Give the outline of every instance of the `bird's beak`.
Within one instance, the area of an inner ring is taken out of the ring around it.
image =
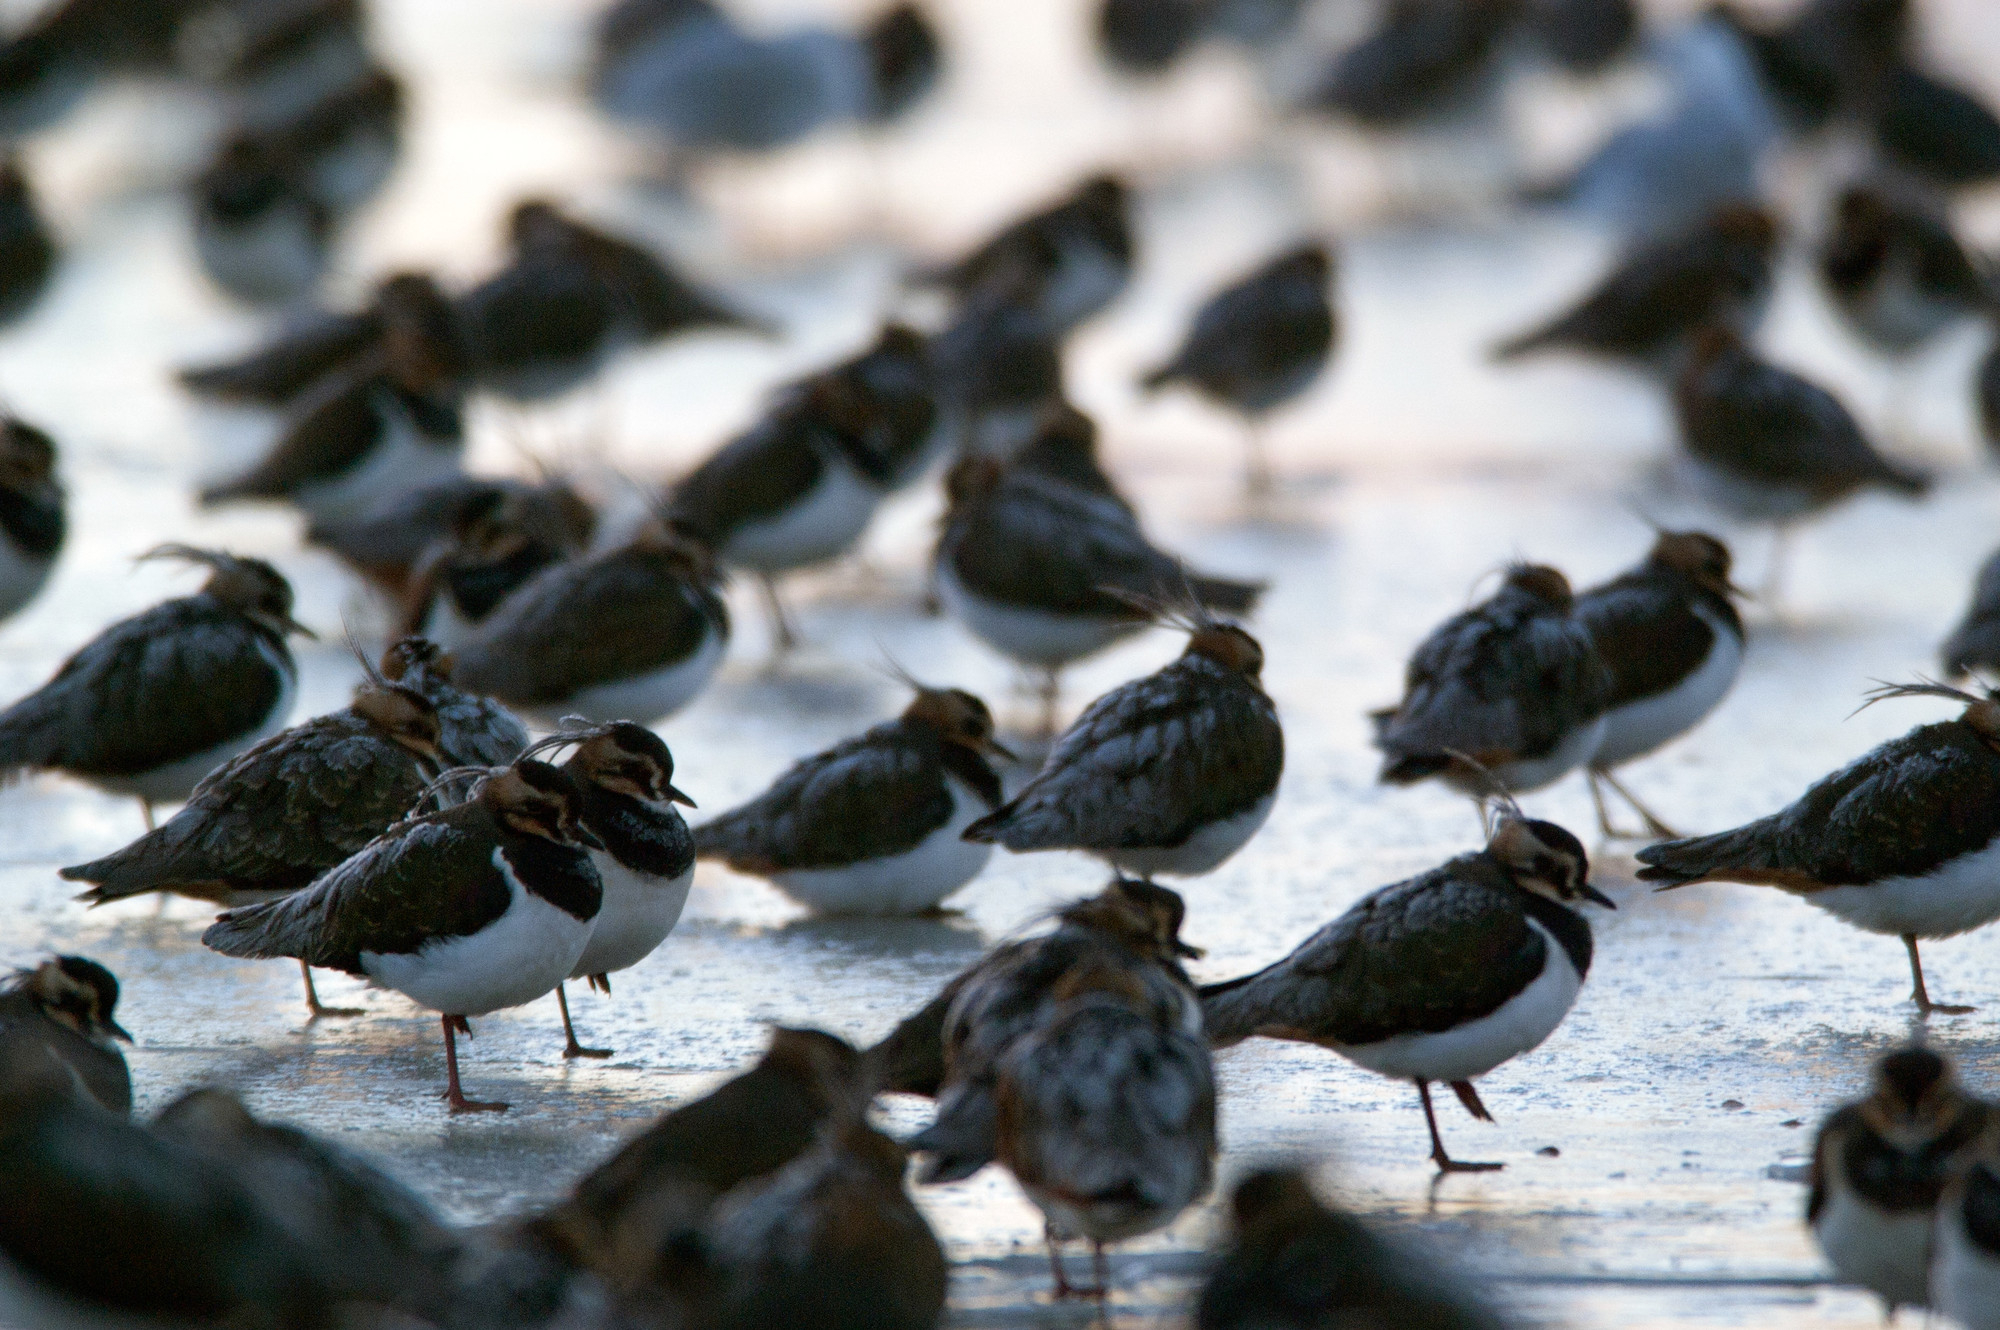
[[[319,640],[317,634],[308,627],[289,616],[285,616],[281,621],[282,626],[287,632],[296,633],[310,640],[315,641]]]
[[[1200,959],[1206,956],[1205,950],[1176,939],[1173,945],[1173,950],[1178,956],[1188,959]]]
[[[665,787],[665,796],[670,802],[692,808],[699,807],[694,800],[676,787],[668,783]]]
[[[107,1019],[103,1024],[104,1029],[115,1038],[128,1044],[132,1044],[135,1042],[132,1036],[121,1026],[115,1022]]]
[[[982,743],[982,751],[1005,761],[1011,762],[1018,761],[1017,755],[994,739],[989,737]]]
[[[1616,910],[1616,903],[1587,882],[1580,890],[1582,896],[1586,899],[1607,908]]]
[[[602,840],[580,823],[575,823],[569,829],[570,838],[579,845],[592,850],[602,850],[606,848]]]

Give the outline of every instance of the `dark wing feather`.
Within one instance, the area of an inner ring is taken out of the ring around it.
[[[792,767],[761,797],[694,830],[698,852],[749,872],[838,867],[911,849],[950,819],[953,799],[945,782],[937,740],[899,722],[890,722]]]
[[[243,475],[201,491],[204,504],[240,498],[283,498],[303,486],[337,476],[355,466],[375,445],[383,430],[378,396],[388,390],[379,355],[372,355],[316,383],[288,414],[283,430],[265,457]]]
[[[828,462],[810,422],[799,412],[781,410],[723,446],[675,486],[667,502],[671,518],[718,548],[726,543],[739,526],[781,513],[817,486]]]
[[[169,601],[115,625],[72,656],[49,683],[0,714],[0,771],[25,767],[59,768],[88,776],[130,776],[215,747],[255,729],[278,702],[285,683],[265,652],[290,660],[286,647],[260,628],[203,594]]]
[[[1817,783],[1785,810],[1732,831],[1651,846],[1641,851],[1642,879],[1676,884],[1696,880],[1740,880],[1810,890],[1815,886],[1857,885],[1888,877],[1926,874],[1950,859],[1980,850],[2000,835],[2000,757],[1968,725],[1954,721],[1924,726],[1879,747]]]
[[[1249,978],[1203,991],[1204,1022],[1212,1043],[1222,1046],[1256,1034],[1341,1045],[1367,1045],[1398,1034],[1442,1031],[1495,1010],[1538,977],[1547,959],[1547,942],[1530,924],[1499,870],[1483,853],[1463,856],[1415,878],[1377,890],[1301,944],[1288,958]]]
[[[567,254],[538,252],[532,257],[525,257],[461,296],[457,307],[474,368],[482,377],[503,377],[535,368],[549,360],[569,360],[593,355],[612,332],[619,316],[617,303],[591,266]]]
[[[1176,847],[1201,827],[1244,811],[1275,790],[1283,768],[1283,736],[1272,702],[1248,680],[1201,657],[1185,656],[1152,676],[1128,683],[1098,699],[1060,740],[1039,774],[1010,804],[967,828],[967,839],[993,840],[1012,849]]]
[[[512,893],[492,856],[497,843],[490,815],[478,804],[466,804],[392,828],[305,890],[267,904],[226,911],[203,933],[204,944],[226,955],[257,958],[294,957],[314,966],[362,974],[361,953],[408,954],[436,939],[474,934],[506,910]]]
[[[566,562],[543,570],[505,599],[456,652],[455,681],[469,691],[521,705],[556,704],[583,687],[651,672],[688,658],[714,630],[726,632],[727,618],[713,591],[686,581],[671,554],[635,545],[592,559]]]
[[[332,370],[369,350],[380,333],[380,320],[372,311],[349,314],[319,314],[302,326],[283,334],[251,353],[234,361],[182,369],[176,377],[190,391],[206,396],[274,406],[283,405]]]
[[[1574,615],[1583,624],[1612,678],[1608,709],[1668,690],[1692,674],[1706,659],[1715,641],[1716,629],[1692,610],[1693,599],[1702,593],[1677,575],[1653,569],[1640,569],[1577,597]],[[1726,623],[1737,621],[1734,609],[1725,601],[1712,597]]]
[[[374,732],[351,713],[335,713],[272,737],[205,778],[175,817],[113,855],[61,871],[64,878],[100,884],[83,897],[96,904],[158,889],[224,900],[235,892],[297,890],[357,851],[412,808],[431,774],[417,754]]]

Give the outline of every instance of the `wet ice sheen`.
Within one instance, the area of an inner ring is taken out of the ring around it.
[[[1442,788],[1379,789],[1362,712],[1395,699],[1404,653],[1504,559],[1532,555],[1587,586],[1638,560],[1651,538],[1629,507],[1675,522],[1690,512],[1650,479],[1668,419],[1658,398],[1621,377],[1554,360],[1491,372],[1482,348],[1578,287],[1603,244],[1550,229],[1490,225],[1364,232],[1347,240],[1341,303],[1348,338],[1334,374],[1272,428],[1273,460],[1293,481],[1274,524],[1244,524],[1231,496],[1241,445],[1234,424],[1176,395],[1142,404],[1131,381],[1171,346],[1196,300],[1303,229],[1296,192],[1265,167],[1208,168],[1147,184],[1136,287],[1072,344],[1071,381],[1159,541],[1206,569],[1272,581],[1254,625],[1287,729],[1288,769],[1269,823],[1242,853],[1186,891],[1200,979],[1222,978],[1277,958],[1360,895],[1477,843],[1468,805]],[[1622,908],[1592,917],[1600,948],[1574,1012],[1547,1042],[1480,1083],[1496,1126],[1444,1109],[1453,1148],[1509,1167],[1430,1188],[1422,1121],[1409,1090],[1311,1048],[1254,1041],[1220,1056],[1226,1180],[1254,1159],[1308,1153],[1344,1202],[1421,1230],[1535,1320],[1577,1326],[1874,1326],[1878,1313],[1861,1294],[1827,1288],[1798,1218],[1803,1191],[1767,1170],[1797,1164],[1821,1113],[1861,1088],[1869,1061],[1911,1028],[1903,951],[1769,889],[1712,885],[1655,897],[1611,853],[1594,877]],[[462,1220],[487,1219],[549,1196],[620,1137],[752,1060],[778,1019],[875,1039],[986,946],[1099,885],[1103,871],[1077,855],[998,856],[941,920],[812,920],[767,885],[703,864],[680,928],[657,954],[575,1008],[589,1041],[618,1050],[609,1064],[564,1063],[553,1000],[474,1021],[466,1080],[515,1108],[502,1119],[448,1120],[435,1022],[403,999],[326,976],[321,995],[370,1014],[306,1027],[293,965],[231,961],[199,946],[204,909],[137,901],[86,913],[53,870],[116,848],[139,831],[134,805],[57,779],[0,790],[0,959],[24,963],[53,946],[97,956],[120,976],[141,1112],[208,1081],[238,1087],[254,1110],[366,1148]],[[59,225],[80,244],[37,318],[0,341],[0,393],[63,446],[75,528],[51,588],[0,633],[0,696],[24,693],[107,620],[194,586],[194,577],[129,558],[167,536],[273,557],[300,588],[300,616],[332,641],[301,645],[300,716],[342,704],[355,675],[337,630],[370,611],[330,561],[298,550],[295,518],[252,510],[193,516],[185,496],[256,443],[173,393],[162,366],[240,345],[253,323],[209,296],[192,272],[175,202],[147,185],[168,130],[122,92],[31,149]],[[1947,703],[1895,702],[1847,717],[1868,682],[1926,668],[1993,536],[2000,486],[1975,460],[1962,393],[1980,335],[1957,333],[1917,373],[1914,447],[1947,469],[1923,508],[1870,497],[1813,526],[1794,551],[1792,624],[1776,629],[1754,609],[1742,682],[1702,731],[1623,774],[1675,826],[1715,830],[1772,810],[1879,739],[1951,712]],[[627,360],[599,389],[538,415],[476,407],[474,456],[494,468],[586,445],[647,474],[681,469],[751,415],[770,383],[864,342],[892,266],[880,248],[802,252],[868,220],[851,191],[869,159],[840,139],[707,182],[725,224],[689,224],[674,243],[699,269],[793,326],[783,345],[703,338]],[[502,207],[525,188],[554,188],[658,238],[688,217],[611,183],[620,151],[550,76],[548,52],[573,22],[567,0],[512,0],[476,26],[446,0],[378,6],[384,41],[425,92],[409,158],[343,258],[338,288],[352,292],[390,264],[433,263],[461,283],[491,263]],[[1227,59],[1197,61],[1169,105],[1034,54],[1075,47],[1069,0],[953,1],[950,34],[984,42],[982,58],[884,148],[882,214],[898,236],[934,254],[1097,161],[1217,156],[1255,119]],[[973,688],[1017,724],[1034,713],[1002,664],[948,622],[914,616],[936,503],[909,498],[878,515],[870,569],[797,579],[807,650],[768,673],[755,598],[732,592],[740,632],[713,687],[663,730],[701,816],[753,796],[790,762],[899,711],[905,698],[870,662],[884,649],[925,680]],[[952,1250],[956,1317],[967,1326],[1022,1325],[1047,1286],[1036,1214],[998,1170],[920,1198]],[[1842,385],[1865,417],[1879,419],[1886,379],[1831,327],[1797,270],[1787,270],[1767,333],[1777,357]],[[1170,1318],[1216,1222],[1206,1208],[1120,1255],[1113,1268],[1125,1323]],[[1934,991],[1955,1000],[2000,1002],[2000,953],[1992,930],[1925,947]],[[1178,653],[1174,635],[1153,632],[1067,673],[1071,706]],[[1987,1012],[1931,1023],[1974,1086],[2000,1086],[2000,1042]],[[1590,804],[1577,777],[1527,800],[1531,811],[1587,833]],[[1766,538],[1729,532],[1754,583]],[[928,1115],[906,1100],[885,1110],[900,1131]]]

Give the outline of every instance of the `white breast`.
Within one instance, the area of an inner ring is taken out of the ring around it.
[[[1736,680],[1744,652],[1742,640],[1707,606],[1696,604],[1693,611],[1713,629],[1714,638],[1709,651],[1699,668],[1668,691],[1628,703],[1606,714],[1604,735],[1590,765],[1605,771],[1649,753],[1692,729],[1719,704]]]
[[[1115,867],[1141,875],[1199,876],[1212,871],[1229,858],[1258,831],[1267,819],[1275,800],[1274,791],[1243,812],[1201,828],[1180,846],[1171,848],[1129,848],[1101,851],[1101,856]]]
[[[603,900],[586,946],[569,977],[575,979],[622,970],[642,961],[672,932],[683,912],[693,877],[692,866],[677,877],[667,878],[643,874],[622,866],[609,852],[595,851],[591,856],[603,886]]]
[[[1590,760],[1600,747],[1606,727],[1604,717],[1599,717],[1588,724],[1571,731],[1545,756],[1506,763],[1494,768],[1492,773],[1509,792],[1516,794],[1528,793],[1550,785]],[[1444,776],[1445,783],[1477,799],[1491,794],[1490,779],[1455,765]]]
[[[403,993],[420,1005],[444,1014],[474,1016],[531,1002],[543,996],[573,972],[587,945],[592,926],[524,888],[498,847],[492,857],[509,887],[510,903],[504,915],[474,934],[431,941],[414,953],[361,953],[362,968],[376,983]]]
[[[1805,900],[1855,926],[1871,932],[1932,938],[1954,936],[2000,919],[2000,837],[1981,849],[1953,860],[1922,876],[1887,878],[1871,884],[1835,887],[1803,895]]]
[[[1334,1045],[1335,1050],[1364,1068],[1394,1078],[1434,1081],[1472,1080],[1544,1041],[1561,1023],[1581,990],[1582,979],[1558,941],[1542,924],[1530,918],[1529,926],[1542,936],[1546,950],[1545,966],[1533,982],[1490,1014],[1441,1032],[1403,1035],[1364,1045]]]
[[[828,455],[818,483],[805,497],[780,513],[739,526],[724,543],[720,552],[725,563],[765,573],[781,572],[830,560],[848,551],[859,540],[883,494],[841,456]]]
[[[256,647],[280,678],[280,692],[269,712],[256,728],[201,752],[134,776],[91,776],[90,783],[107,792],[138,797],[151,803],[175,803],[184,801],[206,775],[251,747],[285,728],[296,693],[296,668],[287,656],[260,634],[255,637]]]
[[[553,726],[565,715],[575,714],[597,723],[621,720],[649,723],[672,715],[692,701],[708,683],[727,649],[723,635],[711,627],[695,651],[680,661],[642,675],[582,688],[563,701],[546,707],[526,709],[531,716]]]
[[[1133,619],[1061,614],[1003,604],[970,591],[958,580],[945,558],[935,562],[935,589],[948,612],[984,643],[1001,654],[1027,665],[1053,669],[1095,653],[1145,627],[1144,623]]]
[[[1945,1317],[1958,1323],[1965,1330],[2000,1330],[2000,1253],[1985,1250],[1974,1243],[1966,1232],[1956,1191],[1948,1192],[1939,1213],[1934,1234],[1934,1253],[1930,1276],[1931,1305]]]
[[[375,445],[350,470],[326,480],[300,486],[292,496],[296,505],[317,521],[328,522],[363,514],[384,500],[459,474],[461,461],[455,441],[440,441],[421,434],[405,406],[387,391],[375,393],[373,404],[383,421],[383,430]]]
[[[1930,1211],[1890,1212],[1874,1207],[1836,1180],[1813,1227],[1818,1244],[1841,1279],[1870,1289],[1894,1305],[1926,1306],[1933,1216]]]
[[[10,616],[35,596],[47,581],[55,562],[53,558],[37,559],[27,556],[9,539],[0,536],[0,621]]]
[[[989,860],[992,846],[963,841],[962,830],[988,811],[982,799],[949,773],[945,780],[953,799],[953,810],[947,822],[910,850],[841,867],[782,871],[772,875],[772,882],[792,898],[820,913],[874,915],[912,914],[933,907],[977,876]]]

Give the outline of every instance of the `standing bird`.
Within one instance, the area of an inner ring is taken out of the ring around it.
[[[1237,1184],[1230,1202],[1232,1232],[1197,1297],[1194,1330],[1325,1330],[1329,1327],[1420,1327],[1424,1330],[1505,1330],[1506,1322],[1459,1284],[1444,1266],[1396,1244],[1357,1217],[1321,1202],[1302,1171],[1269,1167],[1249,1174]]]
[[[1091,853],[1121,872],[1197,877],[1215,870],[1251,838],[1270,814],[1284,762],[1284,739],[1275,706],[1260,683],[1264,652],[1254,638],[1236,626],[1203,617],[1182,622],[1191,636],[1181,657],[1159,670],[1104,694],[1058,739],[1039,774],[1008,803],[965,829],[966,840],[1001,844],[1014,853],[1069,848]]]
[[[226,142],[214,160],[191,185],[192,227],[197,258],[208,277],[227,294],[248,304],[277,304],[302,296],[317,284],[326,267],[335,225],[333,214],[306,186],[301,165],[284,144],[261,136],[240,132]]]
[[[915,686],[917,694],[900,717],[795,764],[759,797],[702,825],[693,834],[698,855],[724,861],[734,870],[766,877],[783,892],[818,912],[833,914],[912,914],[934,909],[984,869],[991,847],[963,840],[964,829],[1002,804],[1002,783],[987,759],[1013,757],[995,741],[992,716],[981,700],[961,690]]]
[[[448,303],[430,279],[411,275],[386,284],[377,302],[382,328],[378,346],[319,379],[290,406],[281,434],[262,460],[240,475],[202,490],[203,506],[250,499],[286,500],[320,523],[353,518],[392,497],[458,473],[464,444],[463,406],[468,383],[465,353]]]
[[[513,256],[506,268],[459,297],[455,310],[478,384],[515,401],[556,396],[582,384],[622,351],[682,332],[708,327],[758,330],[758,326],[680,276],[665,261],[636,244],[568,217],[549,200],[534,198],[515,205],[506,224]]]
[[[467,690],[492,697],[551,723],[573,713],[597,723],[634,717],[646,723],[673,714],[692,701],[711,678],[725,652],[731,629],[708,551],[649,522],[628,544],[591,557],[570,560],[543,570],[507,597],[454,652],[456,681]]]
[[[1242,412],[1248,420],[1249,456],[1245,482],[1252,495],[1268,494],[1272,479],[1263,444],[1263,425],[1268,412],[1304,393],[1322,373],[1335,347],[1337,323],[1328,288],[1335,275],[1334,259],[1327,245],[1312,242],[1281,255],[1207,300],[1197,312],[1182,345],[1168,362],[1141,379],[1142,387],[1154,390],[1175,382],[1187,383],[1212,400]]]
[[[1994,1109],[1966,1092],[1947,1058],[1930,1049],[1914,1044],[1886,1055],[1877,1064],[1869,1097],[1837,1108],[1823,1123],[1815,1140],[1806,1217],[1815,1239],[1842,1282],[1862,1285],[1883,1298],[1888,1316],[1901,1306],[1930,1307],[1931,1260],[1938,1203],[1950,1179],[1964,1167],[1995,1119]]]
[[[1543,1042],[1568,1014],[1587,976],[1593,953],[1592,929],[1575,905],[1584,899],[1614,909],[1613,902],[1588,883],[1588,858],[1576,838],[1558,825],[1526,818],[1511,806],[1501,812],[1486,848],[1369,894],[1277,963],[1253,974],[1199,990],[1210,1044],[1223,1049],[1255,1035],[1318,1044],[1377,1074],[1415,1081],[1425,1114],[1435,1163],[1441,1172],[1496,1170],[1501,1164],[1460,1162],[1449,1157],[1438,1132],[1428,1086],[1447,1081],[1472,1117],[1492,1121],[1472,1081]]]
[[[1065,401],[1061,334],[1050,329],[1039,307],[1049,276],[1018,265],[981,283],[963,298],[950,323],[931,339],[928,349],[944,435],[956,455],[1012,456],[1049,412],[1061,408]]]
[[[1863,182],[1844,189],[1836,205],[1834,227],[1818,255],[1818,273],[1835,308],[1852,330],[1886,355],[1908,355],[1955,320],[1988,311],[1994,303],[1985,278],[1953,232],[1948,218],[1924,199]]]
[[[1032,307],[1044,331],[1058,339],[1114,301],[1129,281],[1135,252],[1129,217],[1129,190],[1116,176],[1093,175],[1062,199],[1009,225],[957,261],[923,274],[917,284],[941,287],[963,300],[995,282],[1027,281]]]
[[[695,863],[695,842],[675,805],[695,806],[673,783],[674,761],[666,744],[653,732],[631,722],[615,722],[582,731],[564,731],[536,748],[574,743],[575,751],[561,769],[574,780],[581,796],[580,825],[604,844],[590,854],[603,887],[603,899],[584,952],[568,977],[610,995],[609,973],[629,968],[650,955],[677,925],[689,894]],[[609,1057],[612,1050],[583,1048],[575,1035],[562,982],[555,986],[566,1038],[564,1057]]]
[[[83,956],[56,956],[31,969],[20,970],[0,986],[0,1046],[16,1053],[37,1046],[62,1070],[78,1095],[115,1114],[129,1114],[132,1100],[130,1072],[114,1041],[132,1043],[132,1037],[113,1018],[120,993],[117,979],[103,966]]]
[[[1938,1203],[1929,1286],[1931,1307],[1966,1330],[2000,1330],[2000,1133],[1990,1121],[1983,1142],[1942,1193]]]
[[[1638,246],[1572,306],[1547,321],[1496,346],[1492,357],[1503,361],[1541,350],[1561,349],[1672,372],[1686,355],[1691,336],[1714,323],[1748,337],[1761,321],[1770,298],[1779,226],[1768,210],[1745,204],[1728,204],[1688,230]]]
[[[930,1156],[918,1177],[925,1183],[953,1182],[970,1176],[999,1156],[997,1097],[1004,1058],[1017,1042],[1046,1026],[1062,1002],[1081,993],[1064,985],[1088,974],[1119,975],[1137,981],[1138,991],[1126,991],[1127,1002],[1154,1026],[1195,1035],[1200,1032],[1200,1008],[1179,961],[1202,954],[1178,938],[1186,907],[1177,892],[1142,881],[1116,878],[1099,895],[1070,903],[1055,914],[1059,926],[1052,933],[1000,945],[952,980],[935,998],[866,1055],[886,1088],[936,1096],[938,1108],[934,1122],[909,1143]]]
[[[683,155],[772,151],[836,123],[884,124],[903,115],[934,87],[942,70],[942,50],[935,30],[917,4],[901,3],[889,9],[856,34],[811,26],[771,36],[748,33],[714,6],[688,7],[642,36],[620,34],[613,43],[600,42],[595,78],[597,99],[610,115],[656,132]]]
[[[1735,682],[1744,654],[1744,629],[1732,599],[1741,592],[1730,582],[1731,555],[1725,544],[1703,532],[1661,532],[1646,560],[1635,569],[1577,596],[1573,610],[1611,676],[1603,733],[1585,769],[1604,836],[1615,837],[1599,784],[1607,785],[1641,816],[1648,832],[1659,838],[1675,835],[1611,774],[1617,767],[1647,755],[1692,729],[1718,706]]]
[[[1556,568],[1520,563],[1509,568],[1494,596],[1440,624],[1413,652],[1407,667],[1403,701],[1375,714],[1375,743],[1385,756],[1380,778],[1385,783],[1412,784],[1434,776],[1478,800],[1488,796],[1496,783],[1510,793],[1539,790],[1589,761],[1602,741],[1612,685],[1611,674],[1579,617],[1568,581]]]
[[[285,638],[312,632],[291,618],[291,586],[277,570],[262,560],[167,543],[140,558],[171,558],[207,566],[212,572],[200,593],[166,602],[111,626],[73,654],[47,684],[0,713],[0,776],[35,769],[64,771],[110,792],[139,798],[150,831],[155,803],[182,801],[207,773],[282,728],[296,691],[296,668]]]
[[[994,1136],[997,1156],[1044,1215],[1056,1298],[1080,1295],[1107,1301],[1110,1291],[1103,1247],[1162,1229],[1210,1191],[1217,1148],[1216,1091],[1211,1057],[1198,1032],[1155,1019],[1146,980],[1125,966],[1071,970],[1049,991],[1047,1014],[1002,1053],[996,1066]],[[1095,1288],[1075,1289],[1068,1282],[1060,1257],[1060,1242],[1079,1239],[1092,1243]]]
[[[45,290],[59,258],[58,247],[42,216],[19,158],[10,153],[0,158],[0,325],[11,323],[31,312]]]
[[[1762,360],[1733,332],[1713,326],[1699,335],[1676,386],[1675,401],[1684,473],[1692,488],[1720,509],[1741,520],[1774,522],[1778,535],[1764,598],[1775,600],[1788,523],[1828,507],[1869,486],[1913,498],[1928,492],[1929,475],[1878,455],[1840,400],[1803,377]]]
[[[42,430],[12,415],[0,415],[0,622],[13,615],[37,595],[48,579],[67,534],[65,493],[56,475],[57,449],[52,439]]]
[[[488,697],[466,691],[452,682],[456,661],[432,642],[419,636],[406,636],[387,647],[379,664],[383,678],[417,692],[436,709],[439,727],[438,748],[451,766],[506,766],[522,755],[530,740],[526,727],[503,706]]]
[[[231,759],[204,778],[173,818],[112,855],[60,870],[63,878],[95,885],[78,897],[94,906],[150,892],[171,893],[230,907],[278,899],[304,888],[365,846],[412,809],[441,770],[439,721],[433,705],[412,689],[377,681],[365,685],[349,707],[283,731]],[[302,961],[310,1017],[359,1015],[359,1010],[324,1008]]]
[[[1971,602],[1959,624],[1941,648],[1941,662],[1946,678],[1956,680],[1975,671],[2000,672],[2000,550],[1996,550],[1981,566],[1976,576]]]
[[[818,1330],[932,1330],[944,1321],[948,1271],[944,1250],[903,1186],[906,1158],[904,1148],[868,1125],[858,1105],[834,1116],[813,1148],[769,1175],[743,1183],[721,1199],[704,1231],[715,1284],[709,1322],[721,1330],[759,1330],[779,1326],[811,1326]]]
[[[303,963],[362,976],[439,1013],[446,1045],[450,1112],[504,1111],[506,1104],[468,1100],[460,1089],[454,1035],[470,1031],[466,1018],[534,1001],[566,978],[584,953],[604,892],[589,853],[604,844],[581,826],[582,796],[570,778],[551,766],[526,758],[488,775],[468,802],[397,824],[305,890],[270,903],[225,911],[203,934],[203,943],[222,954],[250,958],[294,957]]]
[[[771,409],[752,427],[723,446],[672,486],[664,504],[668,522],[711,547],[722,564],[755,573],[769,609],[777,651],[781,653],[796,645],[797,635],[779,597],[775,580],[784,573],[828,562],[854,549],[885,495],[920,469],[930,443],[936,408],[928,395],[889,371],[915,354],[905,330],[891,330],[889,344],[782,389]]]
[[[1184,594],[1208,612],[1239,614],[1253,609],[1264,585],[1194,574],[1180,559],[1150,544],[1128,502],[1115,493],[1086,453],[1087,467],[1078,467],[1076,453],[1040,436],[1011,464],[974,456],[960,461],[945,479],[949,506],[932,562],[935,588],[944,607],[987,646],[1041,676],[1042,733],[1054,733],[1062,669],[1146,628],[1153,620],[1150,603]]]
[[[448,528],[425,545],[399,590],[402,630],[430,638],[449,648],[476,629],[498,604],[536,573],[560,561],[586,554],[597,523],[594,511],[577,501],[568,487],[558,482],[546,486],[498,485],[463,491],[463,499],[448,516]],[[360,555],[388,516],[410,512],[413,503],[407,493],[380,505],[340,531],[357,542],[351,548]]]
[[[344,312],[315,310],[287,323],[255,349],[233,359],[182,368],[176,372],[176,381],[186,390],[199,396],[269,407],[284,406],[319,379],[380,345],[384,302],[418,282],[435,286],[435,280],[425,273],[408,272],[391,275],[376,287],[367,306]]]
[[[1731,831],[1649,846],[1639,851],[1641,880],[1661,883],[1661,891],[1700,882],[1729,881],[1779,887],[1865,931],[1901,936],[1908,954],[1919,1013],[1968,1013],[1974,1008],[1933,1003],[1928,996],[1918,949],[1918,939],[1956,936],[2000,918],[2000,693],[1983,698],[1938,684],[1880,686],[1868,695],[1868,702],[1908,696],[1942,696],[1967,704],[1957,720],[1925,725],[1878,747],[1813,785],[1787,808]]]

